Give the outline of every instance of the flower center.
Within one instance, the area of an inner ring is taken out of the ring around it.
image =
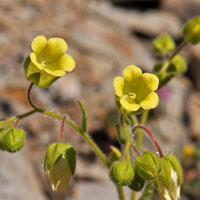
[[[41,64],[44,69],[46,65],[46,63],[45,65],[46,61],[42,61]]]
[[[130,103],[134,103],[134,99],[136,98],[136,94],[133,92],[129,92],[129,93],[123,96],[123,98],[124,98]]]

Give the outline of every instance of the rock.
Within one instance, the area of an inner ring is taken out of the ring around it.
[[[174,37],[179,37],[181,32],[181,22],[178,17],[174,14],[170,12],[165,11],[161,12],[157,10],[148,11],[144,12],[139,12],[136,10],[130,10],[118,8],[114,8],[109,2],[99,2],[98,6],[94,3],[93,3],[91,8],[92,12],[91,11],[92,16],[98,15],[109,23],[116,24],[119,26],[121,26],[124,31],[130,31],[142,33],[146,35],[154,36],[154,37],[161,33],[162,32],[167,32],[173,36]]]
[[[1,151],[0,154],[1,165],[0,176],[1,181],[0,184],[0,189],[1,199],[6,200],[27,200],[25,199],[33,200],[37,199],[38,200],[45,200],[45,198],[42,193],[42,191],[38,186],[38,182],[34,173],[32,170],[31,164],[28,160],[25,153],[26,149],[26,148],[17,153],[9,153]]]
[[[199,80],[200,74],[200,66],[199,68],[200,64],[200,44],[193,46],[189,49],[191,50],[190,57],[190,61],[188,69],[188,72],[189,76],[190,76],[195,88],[199,90],[200,90],[200,78]]]
[[[187,107],[189,118],[190,135],[193,138],[200,140],[200,125],[199,121],[200,117],[200,92],[192,92],[189,98],[188,107]]]
[[[162,0],[161,3],[162,3],[162,7],[167,10],[171,11],[180,16],[185,20],[189,20],[192,17],[199,15],[200,11],[200,1],[198,0],[189,0],[191,1],[185,0],[180,0],[182,1],[176,0]]]

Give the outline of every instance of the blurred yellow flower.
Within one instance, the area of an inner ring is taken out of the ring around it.
[[[193,155],[194,151],[195,150],[193,145],[189,144],[187,145],[185,145],[182,150],[184,156],[187,158],[191,157]]]
[[[129,112],[131,112],[138,111],[140,108],[146,110],[152,109],[156,107],[158,105],[159,99],[158,95],[153,91],[157,90],[159,84],[159,80],[157,76],[153,74],[149,73],[143,73],[142,75],[142,70],[136,66],[134,65],[128,65],[123,71],[123,77],[118,76],[114,78],[113,84],[117,98],[119,99],[120,104],[123,109]]]
[[[26,61],[24,66],[25,68],[25,73],[28,80],[32,81],[36,85],[39,87],[48,87],[56,80],[67,72],[68,72],[72,71],[75,67],[75,62],[73,58],[68,54],[66,54],[67,48],[67,43],[61,38],[51,38],[48,40],[43,36],[41,35],[34,38],[31,45],[33,51],[29,56]]]

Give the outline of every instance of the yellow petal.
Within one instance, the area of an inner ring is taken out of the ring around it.
[[[137,111],[140,107],[140,105],[133,103],[129,103],[125,98],[121,98],[120,101],[120,103],[125,110],[133,112],[131,111]]]
[[[47,40],[46,37],[45,37],[41,35],[40,35],[36,37],[35,37],[32,42],[31,46],[33,51],[37,54],[38,54],[44,49],[47,44]]]
[[[134,65],[130,65],[126,67],[123,71],[123,75],[126,81],[130,82],[131,81],[135,79],[136,79],[142,75],[142,70],[136,66]]]
[[[63,70],[50,70],[46,68],[45,67],[44,71],[49,74],[53,76],[60,77],[64,75],[65,75],[65,71]]]
[[[64,54],[64,55],[60,57],[59,62],[58,60],[59,69],[62,69],[68,72],[72,71],[75,67],[75,62],[73,58],[68,54]]]
[[[140,106],[144,109],[147,110],[155,108],[158,104],[159,100],[159,98],[157,94],[158,93],[152,92],[148,94],[143,101],[140,102]]]
[[[31,61],[38,69],[43,70],[44,68],[44,66],[43,66],[38,62],[37,57],[35,53],[31,53],[30,56]]]
[[[118,97],[122,97],[123,96],[124,82],[124,78],[118,76],[116,77],[115,78],[113,82],[113,86],[114,86],[115,93]]]
[[[52,56],[55,56],[65,54],[65,53],[67,50],[68,49],[67,44],[64,39],[60,38],[51,38],[48,40],[47,49],[48,53]]]
[[[157,76],[153,74],[149,73],[144,73],[142,76],[143,81],[144,81],[146,86],[152,91],[158,90],[157,89],[159,84],[159,80]]]

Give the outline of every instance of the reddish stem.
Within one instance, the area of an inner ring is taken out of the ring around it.
[[[157,148],[161,158],[162,157],[164,156],[162,151],[158,143],[154,137],[153,136],[148,129],[141,125],[137,125],[133,128],[133,132],[137,129],[139,128],[144,130],[150,137],[154,143],[156,147]]]
[[[20,120],[21,119],[17,119],[15,122],[14,127],[16,128]]]
[[[65,124],[66,116],[64,116],[62,122],[60,132],[60,142],[64,141],[63,140],[64,124]]]
[[[140,154],[133,144],[131,144],[131,146],[134,152],[138,155],[140,155]]]

